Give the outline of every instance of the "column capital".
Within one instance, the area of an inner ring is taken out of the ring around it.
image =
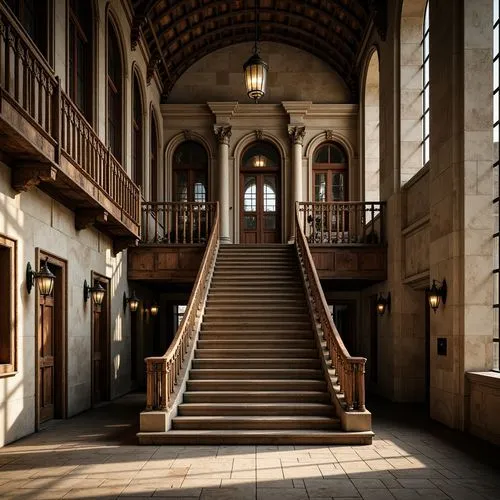
[[[216,136],[217,140],[219,144],[224,144],[229,145],[231,136],[231,126],[229,125],[214,125],[214,132]]]
[[[295,126],[289,125],[288,128],[288,133],[290,140],[293,144],[298,144],[303,145],[303,141],[305,134],[305,126]]]

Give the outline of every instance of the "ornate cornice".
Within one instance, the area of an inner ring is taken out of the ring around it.
[[[231,136],[231,126],[229,125],[214,125],[214,132],[216,136],[217,140],[219,144],[224,144],[229,145]]]
[[[134,15],[133,22],[131,30],[131,51],[135,51],[141,36],[142,29],[145,25],[147,21],[147,17],[144,15]]]
[[[293,144],[298,144],[303,145],[303,141],[305,134],[305,126],[293,126],[289,125],[288,128],[288,133],[290,140]]]

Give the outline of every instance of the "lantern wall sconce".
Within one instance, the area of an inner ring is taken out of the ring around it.
[[[127,297],[125,292],[124,291],[123,298],[123,308],[125,312],[127,305],[128,303],[131,312],[136,312],[138,308],[139,303],[139,299],[137,297],[134,290],[132,293],[130,297]]]
[[[431,307],[435,313],[439,307],[440,303],[446,304],[447,296],[447,283],[445,278],[442,282],[436,281],[438,280],[433,280],[432,285],[428,290],[428,299],[430,307]]]
[[[386,310],[390,313],[391,307],[391,293],[389,292],[387,296],[388,297],[384,297],[381,292],[378,297],[376,303],[376,307],[377,311],[380,316],[384,315],[384,314]]]
[[[157,316],[157,315],[159,311],[159,307],[157,303],[153,303],[150,308],[150,314],[153,316]]]
[[[95,305],[102,305],[105,295],[106,291],[104,287],[98,282],[93,288],[89,286],[86,280],[84,282],[84,302],[87,302],[90,296],[92,296],[93,301]]]
[[[32,268],[30,263],[28,262],[26,270],[26,286],[29,295],[36,281],[38,282],[39,293],[43,296],[48,296],[52,294],[53,289],[55,281],[55,276],[50,270],[48,266],[48,258],[46,258],[40,272],[35,272]]]

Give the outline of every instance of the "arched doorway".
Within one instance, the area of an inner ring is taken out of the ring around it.
[[[265,141],[258,141],[251,144],[245,151],[242,157],[240,179],[240,244],[281,243],[281,224],[280,173],[281,161],[279,153],[273,145]]]
[[[208,200],[208,156],[204,147],[196,141],[185,141],[176,148],[173,157],[173,200],[179,202],[198,202],[203,203]]]
[[[349,197],[348,186],[348,167],[347,156],[340,146],[332,142],[328,142],[320,145],[314,153],[313,162],[314,192],[314,201],[321,202],[348,201]]]

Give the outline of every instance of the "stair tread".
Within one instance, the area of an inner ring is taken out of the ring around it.
[[[222,421],[231,422],[229,421],[240,422],[249,421],[256,422],[254,421],[272,422],[281,421],[285,422],[294,421],[336,422],[340,421],[338,417],[319,416],[311,415],[313,416],[290,415],[278,416],[258,415],[246,415],[242,416],[238,415],[233,416],[221,415],[211,415],[203,416],[197,415],[193,416],[177,416],[172,420],[193,421],[193,422],[211,420],[220,422]]]

